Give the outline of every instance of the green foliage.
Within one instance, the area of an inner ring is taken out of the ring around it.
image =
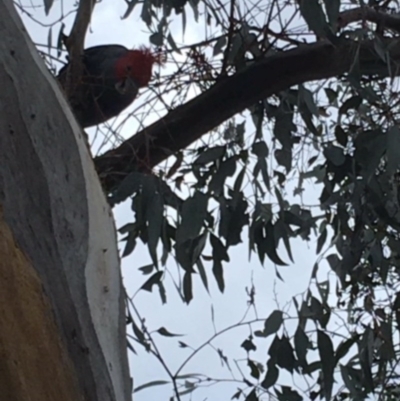
[[[233,395],[233,399],[258,400],[264,392],[281,400],[324,399],[329,400],[362,399],[395,386],[396,378],[389,372],[397,356],[393,322],[400,322],[400,317],[392,305],[398,285],[400,208],[398,190],[400,136],[394,90],[386,80],[357,75],[357,54],[348,78],[331,79],[318,86],[305,84],[290,88],[255,105],[249,112],[254,124],[254,134],[249,124],[232,120],[221,128],[221,137],[211,146],[198,146],[183,157],[187,164],[181,165],[167,179],[150,177],[136,173],[133,181],[128,177],[128,192],[124,182],[113,198],[118,202],[131,195],[135,202],[135,221],[122,229],[126,236],[125,255],[133,251],[136,237],[147,244],[155,266],[165,267],[168,253],[173,253],[184,274],[178,290],[187,304],[195,297],[194,282],[199,279],[208,292],[212,278],[221,292],[225,290],[224,274],[231,248],[247,242],[250,256],[255,254],[262,265],[280,267],[293,263],[292,244],[297,238],[306,241],[316,237],[316,254],[320,255],[312,274],[313,290],[309,289],[302,297],[292,299],[298,321],[295,331],[286,328],[288,316],[282,309],[275,310],[262,322],[253,322],[254,334],[243,340],[241,347],[247,355],[248,378],[243,380],[244,386]],[[266,47],[257,38],[257,33],[242,20],[235,31],[216,37],[212,50],[213,58],[222,55],[224,67],[233,73],[252,61],[247,57],[264,57]],[[310,29],[320,37],[332,40],[338,33],[339,1],[301,1],[298,9]],[[282,379],[282,370],[294,376],[304,375],[315,379],[314,385],[302,394]],[[309,207],[298,201],[312,183],[320,190],[319,205]],[[347,328],[336,334],[333,326],[341,310],[349,315]],[[325,260],[338,279],[318,280],[320,266]],[[146,290],[162,283],[162,276],[156,271],[141,287]],[[268,346],[267,360],[261,363],[251,356],[262,346]],[[377,36],[375,48],[377,56],[387,62],[387,52]],[[174,202],[170,201],[173,185],[186,196]],[[203,379],[197,377],[185,391],[201,385]],[[298,181],[291,196],[289,190],[294,178]],[[147,191],[158,194],[152,201],[145,195]],[[222,362],[229,367],[228,359],[218,350]],[[163,12],[167,15],[173,9],[171,1]],[[378,299],[376,294],[383,289],[387,295]],[[338,382],[344,385],[338,390],[334,384]],[[370,37],[374,32],[361,33]]]

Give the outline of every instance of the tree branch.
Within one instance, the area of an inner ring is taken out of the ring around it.
[[[144,129],[126,141],[119,147],[95,158],[96,167],[106,192],[110,192],[131,172],[135,170],[148,171],[175,152],[186,147],[228,119],[259,101],[288,88],[305,82],[324,79],[342,75],[349,71],[354,60],[358,46],[360,70],[365,75],[377,74],[388,77],[388,67],[380,59],[374,50],[373,41],[355,42],[342,38],[335,46],[325,42],[319,42],[270,56],[259,62],[216,84],[210,89],[194,99],[170,112],[157,122]],[[400,41],[391,40],[390,55],[393,62],[400,61]],[[392,70],[397,75],[398,69],[395,63]]]
[[[386,29],[390,29],[396,32],[400,32],[400,17],[397,15],[388,14],[377,10],[371,7],[360,7],[356,8],[342,12],[338,19],[338,24],[340,28],[343,28],[351,23],[364,20],[375,23],[381,28]]]
[[[71,103],[75,97],[80,97],[76,92],[77,82],[80,82],[80,78],[83,73],[83,64],[81,60],[81,56],[83,53],[85,36],[90,22],[91,17],[95,4],[95,0],[80,0],[79,2],[77,14],[69,36],[64,38],[64,43],[67,49],[69,55],[70,65],[66,78],[66,82],[64,88]]]

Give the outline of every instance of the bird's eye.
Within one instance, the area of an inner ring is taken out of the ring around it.
[[[133,69],[132,68],[129,64],[127,67],[126,65],[126,71],[129,72]]]

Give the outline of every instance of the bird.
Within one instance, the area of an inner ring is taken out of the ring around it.
[[[85,49],[82,56],[83,72],[81,79],[74,88],[78,94],[78,101],[69,101],[75,116],[82,129],[98,125],[118,115],[134,101],[138,94],[139,89],[147,86],[152,76],[152,69],[155,64],[163,65],[164,61],[161,55],[154,52],[149,48],[144,46],[130,50],[120,45],[111,44],[92,47]],[[66,90],[68,69],[72,65],[68,62],[59,71],[57,79],[63,89]]]

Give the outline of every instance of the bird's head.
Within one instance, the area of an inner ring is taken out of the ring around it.
[[[130,79],[134,80],[139,87],[143,87],[147,86],[151,78],[153,65],[157,64],[161,65],[164,64],[164,59],[162,55],[151,51],[152,50],[146,47],[140,47],[142,48],[127,51],[126,54],[118,59],[115,66],[115,70],[117,78],[122,81],[130,78]]]

